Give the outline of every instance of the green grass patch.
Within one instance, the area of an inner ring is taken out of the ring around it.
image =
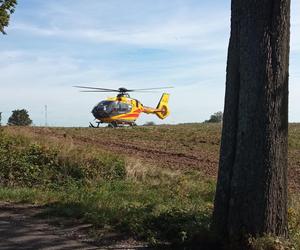
[[[0,190],[0,200],[9,202],[26,203],[34,203],[45,204],[50,203],[59,199],[57,195],[57,192],[53,192],[49,190],[45,193],[43,190],[31,188],[15,188],[1,187]]]
[[[194,186],[178,184],[177,188],[172,189],[168,186],[154,186],[123,180],[119,181],[103,181],[95,186],[79,185],[66,185],[62,190],[57,190],[26,188],[0,188],[0,200],[20,202],[26,202],[38,204],[48,204],[47,208],[44,212],[44,215],[51,216],[59,216],[75,218],[79,218],[87,222],[91,223],[97,228],[109,227],[132,236],[136,238],[145,240],[152,244],[170,243],[178,245],[190,243],[200,236],[203,238],[208,238],[212,206],[212,197],[208,196],[207,189],[213,190],[214,186],[209,182],[204,185],[200,185],[197,191]],[[183,188],[187,192],[192,191],[193,196],[183,195],[179,188]]]

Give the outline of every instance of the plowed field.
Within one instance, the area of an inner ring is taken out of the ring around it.
[[[105,128],[92,129],[90,128],[41,128],[37,127],[25,128],[5,128],[9,132],[25,134],[41,139],[60,140],[64,140],[73,145],[88,145],[97,149],[117,153],[133,159],[138,159],[143,163],[148,164],[152,164],[157,167],[183,171],[200,171],[206,176],[216,178],[217,172],[220,142],[221,126],[216,124],[186,124],[184,125],[170,125],[113,129]],[[289,186],[292,191],[300,190],[300,124],[290,124],[289,147]]]

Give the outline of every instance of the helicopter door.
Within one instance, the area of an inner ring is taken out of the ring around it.
[[[132,106],[126,103],[124,103],[120,102],[119,105],[119,113],[122,114],[130,112],[132,108]]]
[[[109,114],[113,116],[129,113],[131,111],[132,107],[131,105],[121,102],[113,102],[110,107],[111,109],[111,113]]]

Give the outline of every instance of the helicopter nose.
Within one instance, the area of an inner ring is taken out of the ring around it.
[[[92,110],[91,112],[96,119],[97,117],[97,106],[95,106]]]
[[[92,110],[91,112],[96,119],[100,119],[103,118],[108,117],[108,115],[103,109],[100,105],[96,105]]]

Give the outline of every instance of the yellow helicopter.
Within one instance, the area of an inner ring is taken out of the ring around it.
[[[152,114],[157,115],[159,119],[164,119],[170,114],[170,110],[168,105],[169,97],[169,93],[163,93],[159,102],[156,108],[149,107],[145,106],[139,101],[130,97],[128,93],[135,92],[141,92],[150,93],[154,90],[172,88],[174,87],[153,88],[139,89],[127,89],[123,87],[116,89],[99,88],[95,87],[79,86],[74,86],[74,87],[82,89],[81,92],[103,92],[105,93],[114,92],[118,93],[116,97],[111,97],[98,103],[91,111],[96,120],[97,126],[94,126],[91,122],[89,127],[99,127],[101,123],[107,123],[109,127],[115,128],[115,127],[127,125],[136,126],[136,121],[139,117],[141,113]]]

